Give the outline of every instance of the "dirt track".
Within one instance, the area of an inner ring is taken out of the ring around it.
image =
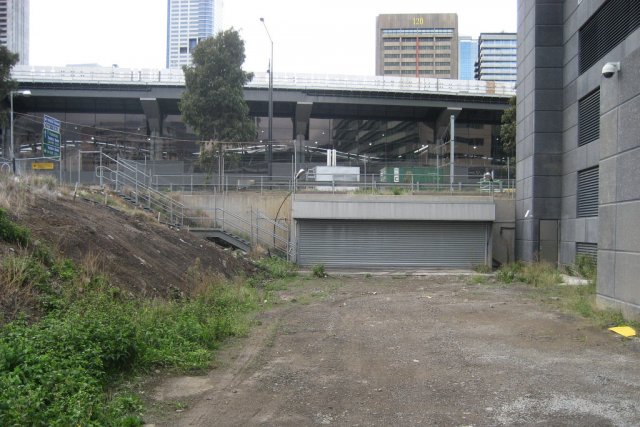
[[[356,278],[300,279],[300,284],[280,293],[281,303],[259,317],[261,322],[249,338],[237,340],[220,353],[220,367],[206,376],[169,378],[148,387],[153,409],[146,421],[164,426],[240,426],[249,425],[282,426],[333,425],[345,426],[436,425],[450,426],[553,425],[631,426],[640,424],[640,347],[637,340],[622,341],[611,333],[592,326],[587,321],[556,312],[551,307],[531,300],[524,289],[465,284],[466,278],[457,276],[403,277],[362,277]]]

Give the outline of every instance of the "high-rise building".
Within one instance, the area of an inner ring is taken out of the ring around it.
[[[386,14],[377,16],[376,23],[376,75],[392,75],[412,77],[458,78],[458,21],[457,14]]]
[[[478,80],[493,81],[512,82],[516,82],[517,58],[517,33],[481,33],[478,42],[478,54],[475,69],[475,78]]]
[[[478,40],[465,36],[459,36],[459,65],[458,80],[474,80],[475,76],[474,70],[476,59],[477,61],[478,47]]]
[[[191,64],[191,53],[200,41],[211,36],[222,28],[222,0],[168,0],[166,64],[166,68],[177,68]]]
[[[28,65],[29,61],[29,0],[0,0],[0,44],[6,46],[11,52],[19,54],[19,60],[18,64]]]

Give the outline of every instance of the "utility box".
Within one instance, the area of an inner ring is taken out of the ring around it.
[[[356,183],[360,181],[360,167],[335,166],[318,166],[310,170],[307,175],[307,179],[321,183],[330,183],[330,185],[321,185],[314,187],[320,191],[336,191],[336,183],[339,183],[337,188],[343,191],[354,191],[359,187],[355,186],[349,186],[348,183]]]

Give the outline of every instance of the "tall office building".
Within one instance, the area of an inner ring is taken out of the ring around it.
[[[222,0],[168,0],[166,66],[168,68],[180,68],[184,65],[191,65],[191,53],[200,41],[213,35],[222,28]]]
[[[0,0],[0,44],[6,46],[11,52],[19,54],[19,60],[18,64],[28,65],[29,61],[29,0]]]
[[[475,79],[480,80],[491,81],[512,82],[516,82],[517,58],[517,33],[481,33],[478,42],[478,54],[475,69]]]
[[[457,14],[386,14],[377,16],[376,23],[376,75],[392,75],[412,77],[458,78],[458,21]]]
[[[475,76],[475,63],[477,59],[478,49],[478,40],[465,36],[459,36],[459,65],[458,80],[474,80]]]

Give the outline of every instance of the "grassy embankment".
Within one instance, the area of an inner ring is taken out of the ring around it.
[[[133,296],[110,284],[89,257],[81,266],[56,255],[47,244],[32,240],[30,231],[12,221],[8,210],[0,209],[0,238],[10,250],[0,263],[0,300],[2,307],[0,322],[0,425],[142,425],[142,400],[124,385],[129,377],[158,369],[180,372],[207,369],[213,361],[214,351],[226,337],[246,334],[250,316],[268,296],[262,283],[270,276],[268,269],[259,277],[230,282],[202,271],[197,263],[188,272],[193,292],[181,299],[147,299]],[[5,177],[0,183],[0,206],[13,206],[19,209],[27,204],[23,198],[35,191],[35,183],[18,183]],[[267,261],[265,267],[275,266],[276,274],[291,275],[290,267]]]

